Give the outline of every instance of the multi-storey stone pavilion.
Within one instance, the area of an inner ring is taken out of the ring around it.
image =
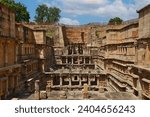
[[[139,14],[139,18],[125,22],[119,25],[108,25],[94,24],[78,26],[55,25],[28,23],[19,23],[15,22],[15,15],[14,11],[1,4],[0,5],[0,99],[9,99],[13,98],[24,99],[150,99],[150,46],[150,4],[137,11]]]

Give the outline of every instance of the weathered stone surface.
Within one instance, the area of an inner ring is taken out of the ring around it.
[[[46,99],[47,97],[47,95],[46,91],[40,91],[40,99]]]
[[[52,25],[28,23],[15,23],[15,13],[11,9],[0,4],[0,99],[6,99],[13,96],[15,97],[19,93],[18,98],[21,95],[29,99],[50,99],[136,99],[132,94],[133,94],[141,99],[150,99],[150,82],[149,78],[150,74],[150,40],[149,42],[150,34],[150,4],[138,11],[139,15],[139,20],[132,20],[119,25],[86,25],[80,26]],[[31,94],[35,88],[35,94],[30,95]],[[22,95],[27,93],[28,95]]]

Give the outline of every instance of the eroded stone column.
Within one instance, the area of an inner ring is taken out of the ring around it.
[[[69,77],[69,87],[71,87],[71,81],[72,77]]]
[[[0,100],[1,100],[2,88],[2,84],[0,79]]]
[[[142,99],[142,87],[140,79],[140,77],[138,77],[137,83],[138,95],[139,99]],[[142,79],[142,78],[141,77],[141,79]]]
[[[51,84],[52,84],[50,80],[48,82],[47,80],[46,92],[51,92]]]
[[[68,64],[68,58],[66,56],[66,64]]]
[[[83,99],[88,99],[88,85],[86,84],[85,83],[82,91],[83,95]]]
[[[85,55],[83,59],[83,64],[85,64]]]
[[[7,76],[6,85],[6,93],[5,97],[7,97],[8,93],[8,78]]]
[[[62,86],[62,76],[60,76],[60,86]]]
[[[88,85],[91,85],[91,79],[89,78],[91,78],[89,74],[88,77]]]
[[[89,64],[93,63],[92,62],[92,57],[89,57]]]
[[[39,84],[39,80],[36,80],[35,83],[35,100],[39,100],[40,98],[40,93]]]
[[[80,57],[78,55],[78,66],[80,63]]]
[[[79,86],[83,85],[81,83],[81,76],[79,74]]]
[[[100,77],[98,78],[97,78],[96,82],[97,80],[97,86],[99,86],[99,81]]]
[[[149,55],[150,55],[149,52],[150,54],[149,49],[149,45],[147,43],[145,53],[145,63],[148,68],[149,66],[150,62],[150,58]]]
[[[73,59],[73,55],[71,58],[71,64],[74,64]]]
[[[104,93],[104,85],[103,80],[102,82],[99,78],[99,91],[100,93]]]

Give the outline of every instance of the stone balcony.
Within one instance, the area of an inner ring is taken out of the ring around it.
[[[110,59],[115,59],[125,61],[135,62],[135,55],[131,55],[121,54],[106,54],[108,55],[104,57]]]

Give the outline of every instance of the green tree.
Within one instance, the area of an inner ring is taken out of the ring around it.
[[[36,10],[35,22],[36,21],[38,23],[53,23],[58,22],[60,18],[60,14],[61,10],[59,8],[55,7],[48,7],[47,5],[43,4],[41,5],[39,5]]]
[[[14,9],[15,5],[15,1],[13,0],[0,0],[0,4],[1,3],[9,7]]]
[[[29,22],[30,16],[29,12],[28,12],[26,7],[21,3],[20,2],[15,4],[16,17],[16,21],[19,22]]]
[[[55,7],[50,7],[48,11],[47,21],[50,23],[53,23],[58,22],[61,16],[60,15],[61,10],[59,8]]]
[[[21,2],[17,3],[13,0],[0,0],[0,4],[1,3],[5,5],[14,10],[15,10],[16,16],[16,22],[29,22],[30,16],[29,12],[28,12],[26,7],[21,3],[19,3]]]
[[[112,25],[116,24],[120,24],[124,21],[120,18],[118,17],[114,17],[116,18],[110,19],[108,24],[112,24]]]
[[[36,12],[35,21],[39,23],[45,23],[47,21],[48,7],[44,4],[40,5],[39,5],[36,10]]]

